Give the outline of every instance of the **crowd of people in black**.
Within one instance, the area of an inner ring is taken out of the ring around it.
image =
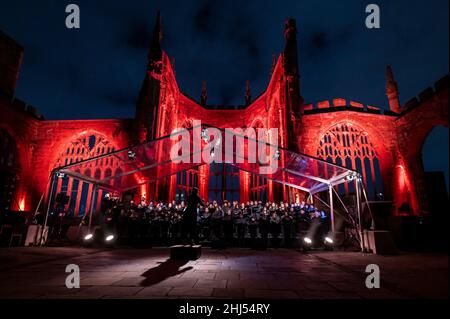
[[[274,246],[291,246],[292,239],[307,234],[312,226],[315,236],[324,236],[329,230],[329,216],[323,211],[305,202],[295,203],[250,201],[246,203],[224,201],[221,205],[217,201],[203,202],[197,197],[190,195],[185,202],[173,202],[148,201],[144,198],[138,203],[132,201],[124,202],[107,194],[102,202],[102,213],[98,222],[105,231],[115,233],[119,239],[133,242],[150,240],[154,244],[169,245],[181,243],[221,242],[228,246],[244,246],[249,245],[257,239],[270,243]]]

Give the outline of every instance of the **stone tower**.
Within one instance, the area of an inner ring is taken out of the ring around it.
[[[285,48],[283,54],[283,64],[285,80],[286,96],[286,119],[288,135],[288,147],[296,151],[297,147],[297,139],[301,118],[303,102],[300,92],[300,76],[298,58],[297,31],[295,19],[290,19],[285,22],[284,34],[285,40]]]
[[[161,47],[162,35],[162,30],[160,12],[158,11],[149,50],[147,68],[144,80],[142,85],[140,91],[136,105],[134,135],[134,143],[139,143],[151,140],[156,137],[156,123],[161,87],[162,65],[162,51]]]

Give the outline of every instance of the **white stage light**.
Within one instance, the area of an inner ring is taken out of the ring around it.
[[[104,239],[109,242],[110,240],[111,242],[114,238],[114,235],[109,235]]]
[[[134,151],[130,150],[128,152],[128,156],[130,160],[134,160],[136,157],[136,153]]]
[[[84,238],[84,240],[88,241],[92,239],[94,237],[93,234],[87,234]]]
[[[277,150],[274,155],[273,157],[275,160],[279,160],[280,158],[280,152],[281,151]]]
[[[205,143],[207,143],[211,140],[210,139],[208,135],[207,129],[205,127],[203,130],[202,128],[201,135],[201,139],[204,140]]]
[[[325,236],[325,242],[329,244],[333,244],[334,240],[333,242],[333,239],[327,236],[326,238]]]
[[[308,237],[304,237],[304,242],[308,244],[312,244],[312,240]]]

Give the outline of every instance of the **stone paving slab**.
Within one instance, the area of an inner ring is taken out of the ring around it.
[[[315,252],[303,253],[299,251],[282,249],[263,251],[254,251],[246,249],[229,249],[222,252],[204,248],[200,259],[191,261],[172,261],[168,259],[169,250],[164,248],[144,249],[118,249],[98,250],[83,248],[28,247],[22,248],[0,249],[0,298],[21,299],[132,298],[136,299],[171,298],[247,298],[270,299],[384,299],[424,298],[448,298],[448,256],[443,254],[401,254],[397,256],[381,256],[349,252]],[[379,265],[381,272],[381,289],[368,289],[365,285],[365,267],[372,263]],[[81,272],[81,289],[67,289],[65,285],[65,267],[69,264],[79,265]]]

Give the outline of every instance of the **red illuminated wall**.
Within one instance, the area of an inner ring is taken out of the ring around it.
[[[296,33],[295,26],[291,20],[285,27],[286,50],[277,58],[267,89],[254,101],[242,109],[220,110],[201,105],[180,91],[168,55],[159,48],[159,40],[151,42],[153,53],[149,54],[149,63],[137,106],[136,119],[126,119],[46,121],[36,113],[35,109],[14,98],[12,94],[3,94],[0,99],[0,129],[5,129],[17,145],[17,173],[18,179],[15,195],[17,203],[22,203],[25,210],[34,210],[40,197],[45,190],[51,170],[61,164],[57,161],[68,156],[64,154],[80,136],[101,135],[117,149],[152,138],[168,135],[174,128],[189,127],[195,119],[217,127],[255,127],[278,128],[280,134],[279,145],[313,156],[327,158],[320,153],[321,145],[325,135],[337,128],[352,127],[372,145],[380,168],[384,195],[394,201],[394,213],[398,214],[398,208],[406,202],[412,208],[412,214],[418,215],[427,211],[427,205],[421,151],[424,140],[433,127],[440,125],[448,126],[448,77],[440,81],[431,89],[424,90],[417,99],[400,106],[395,82],[391,69],[387,75],[387,103],[391,111],[384,111],[376,107],[338,98],[313,104],[305,104],[300,94],[300,73],[297,66],[296,40],[292,35]],[[156,188],[140,190],[151,196],[174,198],[177,177],[173,176],[167,180],[159,181]],[[209,168],[205,165],[198,171],[200,194],[206,198],[208,193]],[[240,172],[240,201],[249,201],[250,174]],[[282,199],[289,195],[289,189],[268,183],[269,199]],[[18,76],[20,63],[13,62],[13,73],[12,80]],[[159,36],[159,20],[153,36]],[[4,91],[9,93],[12,81]],[[350,149],[355,152],[358,147],[351,145]]]

